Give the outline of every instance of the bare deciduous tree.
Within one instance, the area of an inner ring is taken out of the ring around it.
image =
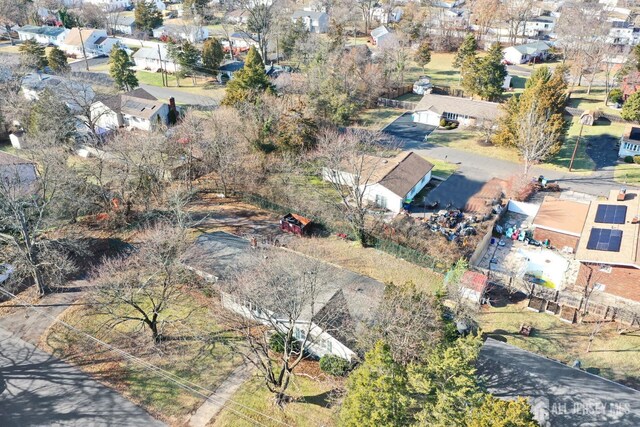
[[[548,127],[547,123],[553,114],[552,110],[539,111],[538,104],[538,100],[533,100],[530,107],[519,117],[520,121],[516,138],[516,145],[523,159],[524,168],[523,172],[525,176],[529,173],[531,167],[538,162],[547,158],[557,148],[556,137],[553,130]]]

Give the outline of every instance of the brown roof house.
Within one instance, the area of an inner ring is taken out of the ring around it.
[[[391,159],[369,156],[364,157],[365,166],[359,172],[361,176],[356,176],[355,171],[350,171],[348,166],[344,165],[344,170],[335,170],[324,168],[322,173],[324,180],[354,187],[358,186],[362,192],[364,199],[380,207],[396,213],[402,212],[404,202],[409,202],[431,181],[431,173],[434,166],[422,157],[413,152],[403,152]]]
[[[91,107],[92,116],[100,128],[106,131],[124,127],[150,131],[162,125],[167,125],[169,112],[171,108],[176,108],[171,98],[170,104],[164,103],[143,89],[139,88],[138,89],[100,101],[95,102]]]
[[[441,119],[451,120],[459,122],[461,126],[467,126],[480,125],[485,122],[494,122],[501,114],[498,103],[489,102],[457,97],[431,94],[425,94],[414,110],[412,117],[414,122],[435,126],[439,126]]]
[[[533,238],[540,241],[549,240],[554,247],[561,249],[565,249],[565,252],[574,252],[576,251],[589,209],[589,203],[585,203],[567,200],[562,200],[554,197],[546,196],[537,213],[532,224],[535,228]]]
[[[593,286],[594,292],[603,292],[627,299],[640,302],[640,193],[621,190],[611,190],[608,200],[592,202],[589,208],[575,256],[581,263],[581,270],[576,284],[581,287],[586,285]]]

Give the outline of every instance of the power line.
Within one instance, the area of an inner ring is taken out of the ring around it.
[[[289,425],[266,414],[229,399],[224,402],[219,398],[213,396],[214,392],[176,375],[137,357],[123,350],[113,346],[83,331],[79,330],[72,325],[47,313],[40,313],[49,318],[55,323],[59,323],[67,328],[112,351],[120,355],[128,361],[138,364],[144,369],[149,369],[163,378],[172,382],[184,389],[208,400],[219,403],[238,416],[245,420],[250,422],[255,425],[266,427],[266,425],[258,421],[227,406],[227,403],[231,403],[269,419],[278,424],[289,426]],[[37,312],[36,306],[23,300],[14,294],[0,286],[0,292],[20,302],[29,308]],[[205,391],[210,394],[205,394],[195,388]]]

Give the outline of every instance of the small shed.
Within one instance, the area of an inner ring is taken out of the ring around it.
[[[589,126],[593,126],[595,122],[599,117],[599,111],[595,110],[586,110],[581,114],[580,119],[581,124]]]
[[[302,216],[292,213],[290,213],[281,218],[280,222],[280,226],[281,230],[297,234],[301,236],[307,234],[310,228],[311,220]]]
[[[460,292],[462,297],[476,303],[480,303],[488,285],[488,277],[481,273],[472,271],[466,271],[463,275],[460,282]]]

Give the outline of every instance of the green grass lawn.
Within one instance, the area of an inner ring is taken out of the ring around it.
[[[4,143],[3,141],[1,144],[0,142],[0,151],[17,156],[20,156],[19,151],[21,151],[16,149],[8,142]]]
[[[430,77],[431,81],[434,85],[442,85],[460,88],[460,75],[459,70],[452,67],[452,63],[455,55],[454,53],[432,53],[431,61],[423,68],[419,66],[413,61],[409,61],[405,75],[405,80],[408,84],[413,82],[423,75]]]
[[[200,76],[196,78],[196,82],[195,86],[191,77],[179,79],[180,86],[177,85],[176,77],[173,75],[168,75],[168,87],[187,93],[203,96],[205,96],[220,100],[224,97],[225,90],[225,86],[207,86],[206,83],[214,78],[211,77],[204,77]],[[139,83],[162,87],[162,77],[161,73],[155,73],[147,71],[137,71],[136,73]]]
[[[594,162],[587,153],[586,149],[588,144],[596,140],[604,138],[610,140],[612,144],[619,139],[624,130],[625,124],[612,122],[603,119],[597,121],[594,126],[584,126],[580,141],[573,166],[573,170],[577,172],[588,172],[594,170],[596,166]],[[565,120],[572,120],[564,143],[558,154],[543,166],[556,169],[568,169],[570,161],[581,126],[578,117],[565,116]]]
[[[257,378],[247,381],[232,397],[233,401],[269,416],[271,419],[238,405],[230,404],[220,413],[210,427],[236,426],[234,427],[254,426],[255,422],[250,422],[233,411],[238,412],[244,416],[268,426],[277,425],[273,418],[286,425],[301,427],[310,426],[337,426],[337,410],[331,406],[332,402],[329,393],[335,386],[332,381],[317,381],[303,376],[295,376],[288,393],[297,400],[288,404],[282,409],[276,407],[273,402],[273,398],[265,387],[264,382]]]
[[[415,102],[419,102],[423,97],[423,95],[416,94],[412,92],[399,96],[401,97],[394,98],[400,101]]]
[[[615,166],[614,173],[614,177],[615,181],[625,184],[638,185],[640,184],[640,165],[624,163],[620,163]]]
[[[484,310],[476,317],[483,332],[505,338],[508,343],[516,346],[569,364],[579,358],[583,368],[613,380],[623,382],[630,386],[640,387],[640,334],[619,335],[616,330],[616,324],[612,323],[604,324],[594,340],[590,352],[586,352],[590,335],[595,325],[586,323],[571,325],[560,321],[558,317],[547,314],[537,314],[526,309],[525,303],[510,304],[502,308],[492,308]],[[530,337],[519,336],[518,331],[522,323],[533,325],[533,333]]]
[[[457,165],[452,163],[436,159],[431,158],[427,158],[428,161],[432,163],[434,167],[432,171],[432,175],[440,178],[445,179],[451,176],[458,169]]]
[[[173,338],[155,346],[151,342],[149,330],[138,328],[135,322],[124,323],[112,328],[105,328],[106,315],[96,315],[91,306],[79,305],[67,310],[61,317],[68,323],[91,335],[96,336],[105,341],[167,371],[183,380],[192,382],[212,391],[241,363],[241,355],[232,348],[236,338],[215,323],[208,309],[201,307],[201,296],[197,297],[185,292],[181,304],[165,314],[167,319],[177,319],[186,317],[187,313],[191,313],[187,320],[166,325],[164,334]],[[101,347],[59,324],[55,324],[42,339],[41,345],[54,355],[79,366],[146,409],[152,414],[174,425],[182,424],[187,416],[200,406],[205,399],[180,387],[176,384],[138,365],[126,361],[120,356]],[[211,340],[209,345],[196,338],[206,336]]]
[[[363,127],[368,129],[377,130],[381,129],[392,122],[402,114],[403,110],[387,107],[383,107],[379,108],[367,109],[361,111],[358,115],[355,121],[355,126]]]
[[[577,87],[571,91],[571,96],[568,102],[568,106],[585,110],[600,110],[600,111],[619,116],[620,115],[620,111],[605,105],[604,100],[604,96],[605,88],[601,87],[592,87],[590,94],[587,94],[587,87]]]

